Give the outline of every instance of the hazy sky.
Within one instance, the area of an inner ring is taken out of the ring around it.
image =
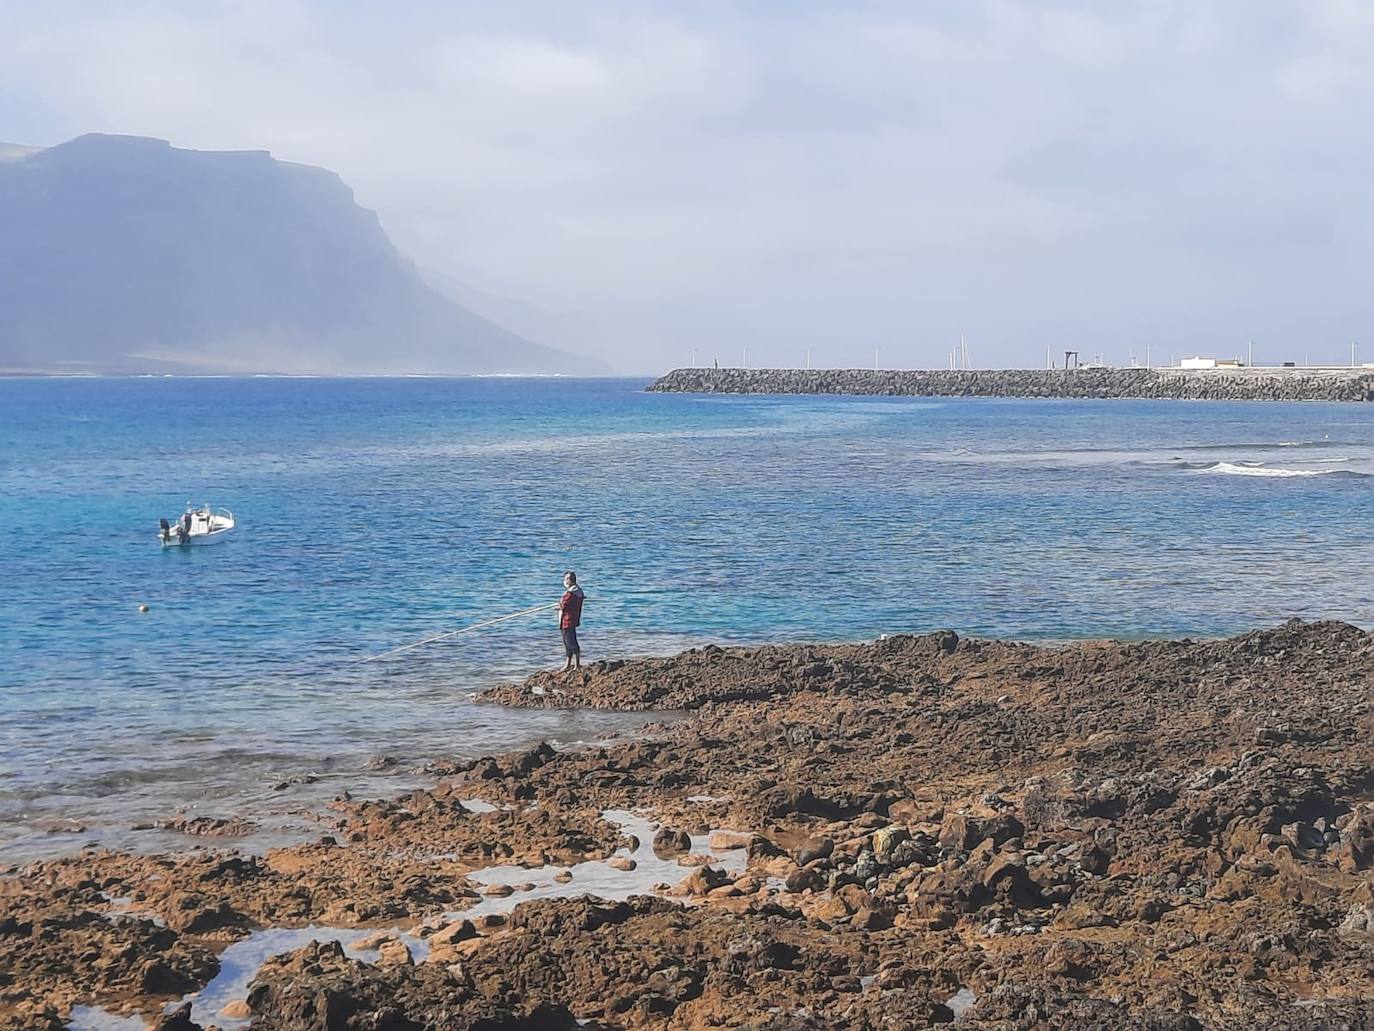
[[[115,3],[0,0],[0,140],[50,145],[87,130],[147,134],[199,149],[255,148],[338,171],[411,257],[484,290],[578,313],[575,344],[644,370],[686,362],[688,347],[734,365],[749,342],[751,364],[799,364],[810,346],[817,364],[871,364],[876,343],[884,365],[940,365],[962,331],[978,364],[1043,364],[1047,344],[1125,359],[1128,349],[1238,353],[1253,336],[1258,358],[1337,359],[1364,333],[1374,350],[1374,3],[1361,0],[843,3],[360,3],[328,2]]]

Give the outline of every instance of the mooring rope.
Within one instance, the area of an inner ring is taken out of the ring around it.
[[[557,607],[558,601],[539,605],[513,613],[484,621],[457,629],[443,632],[381,653],[352,660],[344,665],[357,665],[376,661],[468,632]]]

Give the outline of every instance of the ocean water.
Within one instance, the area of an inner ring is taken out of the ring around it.
[[[0,856],[56,852],[93,839],[153,847],[164,839],[129,826],[174,815],[243,813],[284,828],[341,786],[387,791],[429,758],[485,753],[544,738],[570,743],[636,726],[641,716],[505,712],[467,697],[488,684],[562,662],[552,614],[536,614],[368,665],[355,660],[434,634],[556,599],[564,569],[577,569],[589,594],[582,636],[587,659],[671,651],[706,642],[860,639],[936,628],[1035,639],[1227,634],[1299,615],[1373,624],[1374,405],[723,397],[645,394],[642,380],[0,379]],[[218,546],[162,550],[155,536],[159,516],[176,517],[189,499],[232,508],[240,526]]]

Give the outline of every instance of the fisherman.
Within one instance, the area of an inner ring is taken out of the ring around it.
[[[576,631],[579,625],[585,595],[577,582],[576,574],[572,571],[567,571],[563,579],[565,591],[556,607],[559,614],[559,623],[566,656],[566,663],[563,671],[567,672],[575,668],[580,670],[580,648]]]

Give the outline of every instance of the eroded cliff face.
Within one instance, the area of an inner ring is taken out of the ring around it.
[[[730,369],[676,369],[647,388],[658,392],[920,396],[949,396],[1308,401],[1374,401],[1374,369],[1212,370],[1139,369],[1009,370],[842,370]]]
[[[313,373],[493,372],[572,373],[594,371],[596,364],[537,345],[474,314],[433,290],[392,244],[375,213],[356,204],[352,190],[332,171],[277,160],[265,151],[211,152],[180,149],[150,138],[89,134],[48,149],[12,149],[0,159],[0,368],[105,372],[274,372]]]

